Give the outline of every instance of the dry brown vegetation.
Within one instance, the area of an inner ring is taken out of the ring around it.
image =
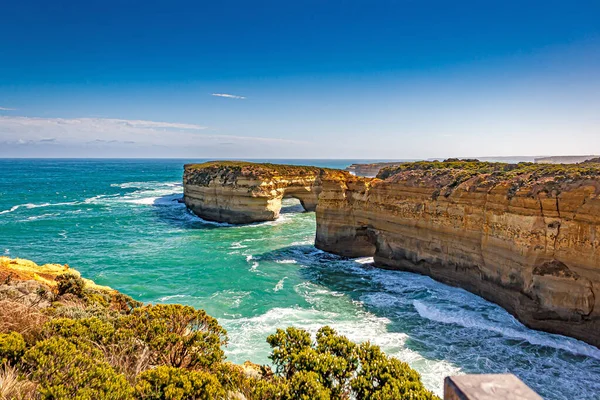
[[[36,399],[36,384],[26,379],[20,378],[18,370],[14,367],[7,365],[0,366],[0,400],[29,400]]]

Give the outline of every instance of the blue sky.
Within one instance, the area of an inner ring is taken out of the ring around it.
[[[0,15],[0,157],[79,157],[318,158],[416,158],[464,156],[548,155],[600,153],[600,5],[599,1],[295,1],[85,1],[23,1],[2,3]]]

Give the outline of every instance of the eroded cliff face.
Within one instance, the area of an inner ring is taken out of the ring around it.
[[[313,167],[267,164],[258,164],[243,162],[211,162],[202,164],[190,164],[185,166],[184,175],[184,202],[196,215],[208,220],[238,224],[274,220],[279,216],[282,198],[293,197],[299,199],[305,210],[315,211],[323,177],[327,177],[333,181],[340,178],[345,178],[347,174],[337,171]]]
[[[316,246],[322,250],[349,257],[373,256],[378,267],[422,273],[442,282],[466,289],[502,306],[530,327],[572,336],[600,347],[600,164],[557,165],[485,163],[450,161],[407,163],[382,169],[377,178],[360,178],[345,172],[318,168],[232,162],[216,162],[185,166],[184,197],[186,205],[201,218],[222,222],[245,223],[277,219],[284,197],[298,197],[306,210],[316,210],[317,229]]]
[[[474,163],[463,165],[459,163],[418,163],[382,170],[378,179],[352,177],[345,180],[323,180],[317,210],[317,227],[316,246],[322,250],[350,257],[373,256],[377,267],[404,270],[428,275],[439,281],[464,288],[502,306],[530,327],[572,336],[600,347],[600,165],[575,166],[568,170],[566,166],[545,166]]]

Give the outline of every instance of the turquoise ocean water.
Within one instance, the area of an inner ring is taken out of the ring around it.
[[[234,362],[252,361],[266,364],[269,350],[264,338],[278,327],[299,326],[314,332],[326,323],[356,341],[369,340],[382,346],[386,352],[408,362],[422,374],[425,385],[441,395],[444,375],[464,373],[514,373],[547,399],[600,399],[600,350],[577,340],[527,329],[502,309],[465,291],[440,284],[426,277],[402,272],[378,270],[369,265],[369,259],[347,260],[314,249],[315,218],[313,213],[302,213],[300,205],[289,200],[278,221],[242,226],[231,226],[206,222],[190,214],[183,205],[173,201],[182,194],[181,177],[184,160],[0,160],[0,254],[31,259],[39,263],[67,263],[98,283],[113,287],[141,301],[157,303],[182,303],[205,309],[228,329],[230,341],[226,356]],[[287,162],[342,168],[350,164],[351,160],[295,160]]]

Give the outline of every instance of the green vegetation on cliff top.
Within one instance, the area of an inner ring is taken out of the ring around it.
[[[325,175],[332,176],[345,176],[346,172],[339,170],[310,166],[302,166],[281,164],[263,163],[256,163],[241,161],[212,161],[199,164],[186,164],[184,168],[184,183],[206,186],[216,178],[219,178],[223,184],[228,184],[235,183],[239,177],[244,177],[256,179],[267,179],[275,177],[281,177],[288,178],[293,176],[308,177],[316,177]]]
[[[522,163],[514,164],[491,162],[483,162],[476,160],[467,160],[449,159],[441,162],[435,161],[427,161],[404,163],[382,169],[377,176],[380,179],[386,179],[394,175],[409,171],[421,171],[428,172],[433,171],[447,173],[454,171],[461,171],[474,174],[491,174],[500,178],[511,179],[520,175],[532,175],[538,177],[558,177],[563,176],[566,178],[578,179],[585,178],[594,178],[600,175],[600,158],[577,164],[552,164]]]
[[[552,177],[558,180],[575,179],[596,179],[600,174],[600,159],[594,159],[576,164],[543,164],[526,162],[515,164],[492,162],[484,162],[473,159],[448,159],[444,161],[425,161],[398,163],[382,168],[376,177],[380,179],[387,179],[396,175],[411,171],[419,171],[423,174],[441,176],[447,174],[463,173],[472,176],[480,174],[492,175],[496,180],[510,180],[516,177],[528,175],[531,180]],[[303,175],[320,174],[324,172],[335,173],[345,173],[344,171],[310,166],[300,166],[283,164],[257,163],[242,161],[212,161],[199,164],[185,164],[186,175],[194,175],[201,172],[212,175],[218,173],[224,175],[231,174],[256,177],[280,175]]]
[[[282,174],[318,174],[324,171],[338,171],[336,170],[312,166],[282,164],[264,163],[258,163],[243,161],[212,161],[198,164],[185,164],[185,171],[200,170],[223,170],[238,171],[244,174],[251,174],[259,176],[263,174]]]
[[[227,344],[227,334],[217,321],[201,310],[181,305],[144,305],[116,291],[95,288],[73,274],[57,275],[53,286],[37,281],[15,279],[12,274],[18,261],[0,257],[0,399],[169,399],[261,399],[291,400],[300,399],[346,400],[353,399],[400,399],[427,400],[438,398],[423,387],[419,375],[405,363],[387,356],[376,346],[367,343],[355,344],[328,327],[320,328],[315,341],[307,331],[295,328],[280,329],[266,339],[272,348],[271,358],[274,368],[247,363],[243,367],[226,361],[223,349]]]
[[[449,159],[442,162],[430,161],[405,163],[390,167],[384,168],[378,173],[377,178],[390,181],[409,181],[422,183],[439,188],[447,188],[445,195],[448,196],[454,188],[467,181],[472,182],[474,187],[492,187],[498,184],[505,184],[510,187],[509,192],[509,198],[522,188],[535,188],[532,193],[539,191],[556,194],[573,185],[583,181],[592,181],[600,183],[600,159],[577,164],[547,164],[525,163],[512,164],[504,163],[483,162],[476,160],[465,160]]]

